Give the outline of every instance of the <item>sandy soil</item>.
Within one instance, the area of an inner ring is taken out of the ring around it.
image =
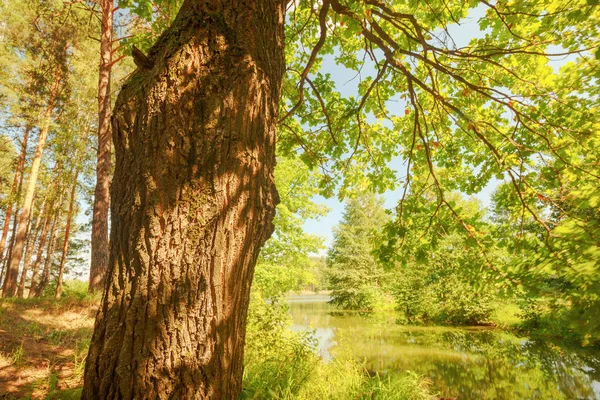
[[[69,301],[39,300],[34,301],[4,300],[0,301],[0,399],[59,399],[78,398],[77,388],[81,386],[85,358],[93,328],[96,306],[91,302],[68,300]]]

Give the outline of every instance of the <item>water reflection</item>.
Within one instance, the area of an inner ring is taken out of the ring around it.
[[[355,356],[365,360],[368,369],[389,374],[398,371],[410,370],[430,378],[440,396],[470,399],[600,399],[600,352],[591,350],[573,349],[551,343],[520,338],[508,333],[481,327],[464,328],[399,326],[390,319],[379,319],[362,316],[355,313],[339,313],[327,303],[327,296],[298,296],[290,298],[290,311],[294,321],[293,330],[313,328],[319,341],[319,349],[324,359],[330,359],[338,351],[350,351]]]

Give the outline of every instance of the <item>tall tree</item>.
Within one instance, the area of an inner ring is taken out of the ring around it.
[[[57,238],[58,228],[60,222],[62,203],[62,199],[61,199],[56,203],[58,206],[58,210],[54,213],[51,231],[46,251],[46,255],[44,261],[44,267],[39,282],[35,286],[35,292],[33,289],[34,286],[32,281],[32,288],[30,288],[29,298],[33,296],[38,298],[41,297],[50,280],[51,269],[53,263],[55,247]]]
[[[28,125],[25,129],[21,143],[21,149],[15,170],[13,183],[11,189],[5,212],[5,221],[3,226],[2,235],[0,239],[0,259],[3,259],[4,250],[10,226],[10,223],[13,211],[13,201],[15,201],[18,186],[22,175],[27,153],[27,147],[28,139],[31,128]]]
[[[382,198],[367,192],[358,195],[347,202],[342,220],[335,230],[334,241],[327,258],[328,277],[332,291],[332,303],[347,309],[371,310],[383,292],[381,287],[385,282],[385,271],[373,253],[378,241],[377,233],[381,231],[387,220]]]
[[[35,224],[33,228],[28,231],[27,243],[25,247],[23,266],[19,283],[17,291],[17,297],[23,298],[26,278],[29,271],[29,267],[31,262],[31,257],[37,238],[37,237],[40,232],[41,223],[44,218],[46,198],[45,196],[43,202],[39,208],[39,212],[37,217],[35,220]]]
[[[59,299],[62,294],[63,281],[63,277],[69,246],[69,241],[70,237],[72,220],[74,212],[74,209],[76,198],[77,180],[80,172],[76,170],[73,177],[73,181],[71,190],[64,235],[63,242],[61,257],[59,268],[57,283],[55,294],[55,298]]]
[[[110,121],[111,93],[111,73],[113,65],[112,57],[113,53],[113,24],[114,0],[100,0],[101,14],[100,59],[98,87],[98,135],[96,181],[93,208],[91,247],[91,259],[89,285],[89,292],[102,289],[106,270],[108,266],[109,256],[108,222],[109,218],[111,159],[111,125]]]
[[[32,274],[30,282],[30,290],[29,288],[28,298],[32,298],[35,294],[37,289],[38,283],[38,279],[39,271],[43,257],[43,253],[45,249],[45,245],[50,227],[51,223],[52,215],[51,209],[53,204],[53,198],[49,202],[49,207],[47,215],[44,216],[44,221],[42,229],[39,240],[38,247],[34,263],[32,267]]]
[[[21,208],[21,212],[8,266],[3,289],[3,297],[13,297],[17,288],[16,283],[19,267],[21,260],[26,237],[33,200],[43,152],[49,130],[50,124],[61,82],[62,76],[62,71],[57,68],[55,77],[53,82],[38,139],[30,171],[28,183]]]

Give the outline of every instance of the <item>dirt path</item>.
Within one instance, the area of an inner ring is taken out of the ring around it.
[[[84,363],[93,327],[96,305],[88,301],[78,301],[71,299],[60,301],[41,299],[31,300],[0,300],[0,399],[72,399],[79,398],[79,388],[82,383]]]

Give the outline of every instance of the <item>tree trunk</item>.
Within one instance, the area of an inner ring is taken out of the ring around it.
[[[23,253],[23,249],[25,241],[27,225],[30,217],[30,213],[41,162],[42,155],[49,129],[51,119],[61,80],[61,69],[57,68],[47,107],[44,115],[43,124],[41,128],[32,164],[25,196],[22,207],[17,231],[6,276],[3,293],[3,297],[14,297],[17,286],[16,284],[18,273],[18,269]]]
[[[16,297],[22,298],[25,277],[26,277],[29,264],[28,259],[31,255],[31,250],[35,243],[37,232],[36,228],[38,224],[35,225],[33,230],[31,227],[32,220],[31,218],[28,225],[27,234],[23,264],[23,268],[21,273],[21,277],[17,290]],[[23,283],[23,288],[21,288],[21,283]]]
[[[36,290],[38,276],[42,258],[43,258],[43,252],[44,250],[49,227],[50,227],[51,217],[50,215],[46,215],[40,236],[38,246],[38,250],[32,270],[32,274],[28,298],[33,298],[35,294]]]
[[[21,173],[19,174],[19,178],[16,192],[14,201],[15,205],[15,212],[14,214],[12,231],[9,244],[3,266],[3,272],[6,272],[8,274],[10,262],[12,258],[12,250],[15,242],[19,219],[19,211],[18,206],[20,203],[22,193],[22,189],[24,178],[24,168],[21,168]],[[3,294],[7,283],[6,276],[2,285]]]
[[[278,199],[273,180],[277,115],[284,65],[283,42],[284,2],[279,0],[229,1],[186,0],[173,24],[158,41],[148,55],[152,68],[140,67],[130,78],[118,97],[112,117],[116,164],[111,193],[111,249],[107,280],[85,368],[83,399],[236,399],[241,389],[246,318],[254,266],[260,249],[273,230],[272,221]]]
[[[27,152],[27,146],[29,134],[31,129],[30,126],[26,126],[23,138],[21,144],[21,151],[17,163],[13,182],[10,193],[6,211],[5,214],[5,220],[0,241],[0,260],[3,256],[11,220],[13,207],[13,202],[17,204],[16,196],[17,188],[21,179]]]
[[[95,193],[94,198],[91,243],[91,257],[90,274],[88,292],[103,289],[104,279],[109,259],[108,223],[110,192],[111,155],[111,133],[110,110],[111,103],[110,88],[112,60],[113,0],[101,0],[102,18],[100,48],[100,59],[98,93],[98,119],[98,143]]]
[[[68,252],[68,248],[70,235],[70,231],[75,199],[76,192],[77,182],[79,171],[76,171],[70,197],[69,207],[67,217],[62,252],[56,289],[55,298],[58,299],[61,297],[62,293],[63,278],[64,268]]]
[[[60,212],[57,211],[55,215],[51,230],[50,239],[46,253],[46,257],[44,263],[44,267],[42,275],[39,284],[35,286],[35,291],[34,296],[38,298],[42,296],[43,292],[49,281],[50,277],[50,273],[52,262],[56,241],[57,229],[60,217]],[[33,289],[30,289],[30,297]],[[59,206],[62,206],[61,202],[59,201]]]
[[[25,249],[23,267],[17,291],[17,298],[23,298],[27,274],[31,263],[31,254],[34,248],[40,232],[40,225],[43,219],[45,221],[46,209],[45,210],[47,198],[46,196],[40,208],[39,214],[34,227],[33,230],[29,230],[27,242]]]

